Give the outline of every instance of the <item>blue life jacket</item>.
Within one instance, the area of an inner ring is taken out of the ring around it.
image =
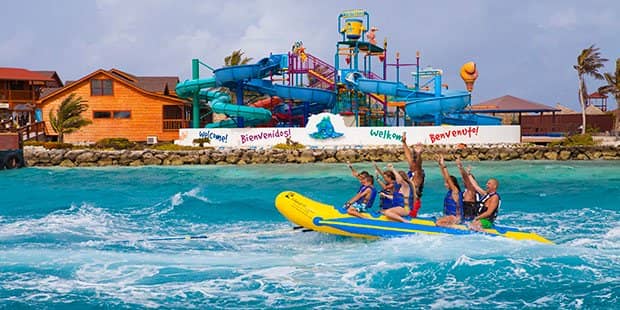
[[[370,188],[371,189],[371,193],[370,198],[366,201],[365,202],[365,197],[362,197],[355,202],[357,203],[366,205],[366,209],[370,208],[373,206],[377,193],[376,189],[372,186],[367,186],[361,185],[359,191],[358,189],[358,193],[363,193],[366,189]]]
[[[457,207],[461,218],[463,215],[463,193],[459,191],[458,197],[459,195],[459,201],[455,202],[452,196],[452,190],[448,190],[444,199],[444,215],[451,215],[456,216],[457,214]]]
[[[486,218],[488,220],[492,222],[495,220],[498,214],[499,209],[501,205],[501,198],[499,194],[495,192],[496,193],[488,193],[481,198],[480,201],[480,208],[477,214],[481,214],[487,211],[488,209],[484,204],[487,200],[493,196],[497,195],[499,199],[497,208],[494,211],[490,216]]]
[[[417,191],[417,195],[418,199],[421,199],[424,187],[425,173],[424,169],[422,169],[422,183],[418,186],[416,187]],[[408,178],[410,179],[414,176],[414,172],[413,172],[409,170],[407,173]],[[412,204],[411,202],[410,207]],[[409,196],[412,197],[412,195]]]
[[[392,203],[392,199],[385,197],[381,197],[380,200],[380,208],[383,209],[387,209],[392,208],[393,204]],[[391,194],[388,190],[382,190],[381,192],[388,195],[392,195]]]
[[[400,193],[401,186],[399,183],[395,182],[394,184],[393,195],[392,203],[392,207],[404,207],[404,197],[402,193]]]

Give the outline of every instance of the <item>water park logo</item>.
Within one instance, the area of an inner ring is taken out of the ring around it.
[[[284,130],[276,129],[272,130],[268,132],[261,132],[253,134],[240,134],[241,140],[241,144],[244,144],[248,142],[259,141],[257,140],[273,139],[282,137],[287,138],[291,138],[291,129],[282,129]]]
[[[439,133],[430,133],[429,136],[431,143],[445,139],[451,138],[455,138],[459,136],[472,138],[472,135],[478,136],[479,128],[477,125],[476,127],[470,127],[461,129],[457,129],[447,130],[443,132]]]
[[[329,116],[324,116],[321,120],[316,126],[317,132],[309,134],[309,136],[315,139],[326,139],[337,138],[342,136],[345,134],[336,132],[332,123]]]
[[[211,140],[215,140],[219,141],[223,143],[228,143],[228,134],[222,135],[216,133],[209,130],[205,131],[200,131],[199,133],[199,137],[202,138],[207,138]]]
[[[396,133],[389,130],[382,129],[376,130],[370,129],[370,136],[374,137],[378,137],[387,140],[395,140],[399,141],[402,140],[402,134]]]

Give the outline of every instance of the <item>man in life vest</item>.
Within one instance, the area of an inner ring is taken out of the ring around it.
[[[501,198],[497,192],[499,182],[494,178],[490,178],[486,183],[486,190],[481,188],[470,173],[469,176],[470,181],[478,193],[482,195],[480,202],[480,209],[478,210],[478,214],[474,219],[470,225],[471,229],[479,231],[486,229],[492,228],[494,220],[496,219],[501,203]]]

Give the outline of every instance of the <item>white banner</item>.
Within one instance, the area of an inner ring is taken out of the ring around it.
[[[306,128],[226,128],[180,129],[179,135],[180,139],[174,142],[181,145],[193,145],[193,139],[210,138],[210,146],[237,147],[270,147],[280,143],[285,143],[287,138],[309,147],[340,146],[367,146],[400,145],[403,132],[406,132],[408,144],[422,143],[426,145],[477,144],[514,144],[520,142],[520,126],[433,126],[407,127],[346,127],[342,116],[329,113],[321,113],[310,117]]]

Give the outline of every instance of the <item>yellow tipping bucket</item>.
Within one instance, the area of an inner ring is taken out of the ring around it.
[[[468,91],[470,92],[473,90],[473,86],[475,81],[478,77],[478,71],[474,62],[468,62],[461,67],[460,74],[461,78],[463,79],[466,85]]]
[[[343,30],[345,33],[347,39],[352,40],[358,40],[361,36],[364,29],[363,22],[361,19],[347,19],[345,22],[345,26]]]

